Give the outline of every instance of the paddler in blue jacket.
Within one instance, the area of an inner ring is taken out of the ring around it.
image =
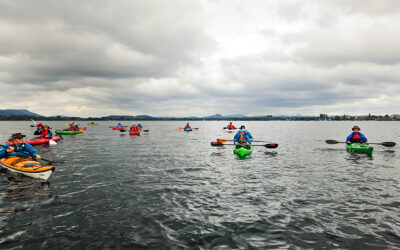
[[[41,159],[36,150],[29,144],[24,142],[22,138],[26,136],[20,133],[16,133],[11,136],[10,140],[6,142],[2,147],[1,145],[0,155],[0,159],[3,160],[7,157],[18,156],[26,157],[31,156],[35,158],[36,159]]]
[[[346,143],[350,144],[353,143],[364,143],[368,144],[368,139],[361,133],[360,132],[360,127],[356,126],[355,125],[352,129],[353,132],[346,138]]]
[[[253,141],[253,138],[250,132],[246,130],[245,126],[243,125],[242,125],[239,130],[234,137],[234,143],[246,143],[251,144],[251,141]]]

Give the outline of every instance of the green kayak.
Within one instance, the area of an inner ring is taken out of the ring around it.
[[[360,153],[364,153],[369,155],[373,155],[372,154],[374,148],[373,147],[368,145],[369,144],[361,143],[353,143],[351,144],[346,144],[346,148],[347,150],[356,152]]]
[[[78,134],[82,133],[82,131],[56,131],[54,132],[58,135],[71,135]]]
[[[251,154],[253,150],[253,146],[250,144],[242,144],[236,143],[233,148],[234,153],[240,157],[238,158],[244,159],[246,156],[251,155]]]

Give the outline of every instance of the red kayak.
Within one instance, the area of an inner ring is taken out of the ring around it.
[[[134,132],[136,131],[130,131],[129,134],[132,135],[138,135],[139,137],[140,133],[139,131]]]
[[[43,138],[39,137],[28,140],[27,143],[31,145],[48,144],[50,141],[51,140],[56,142],[60,140],[61,138],[59,136],[55,136],[50,139],[48,138]]]
[[[125,127],[112,127],[113,130],[122,130],[126,129],[127,126],[123,126]]]

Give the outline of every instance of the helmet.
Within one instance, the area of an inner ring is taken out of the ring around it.
[[[355,126],[351,129],[354,131],[356,129],[361,130],[359,126]]]
[[[135,125],[135,123],[132,123],[132,125]]]
[[[245,127],[246,126],[242,125],[241,124],[240,129],[245,129]]]

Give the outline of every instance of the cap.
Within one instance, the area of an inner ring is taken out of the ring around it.
[[[359,126],[355,126],[351,129],[354,130],[356,129],[361,130]]]
[[[13,135],[12,133],[11,139],[23,139],[21,138],[26,137],[26,135],[22,135],[21,133],[14,133]]]

